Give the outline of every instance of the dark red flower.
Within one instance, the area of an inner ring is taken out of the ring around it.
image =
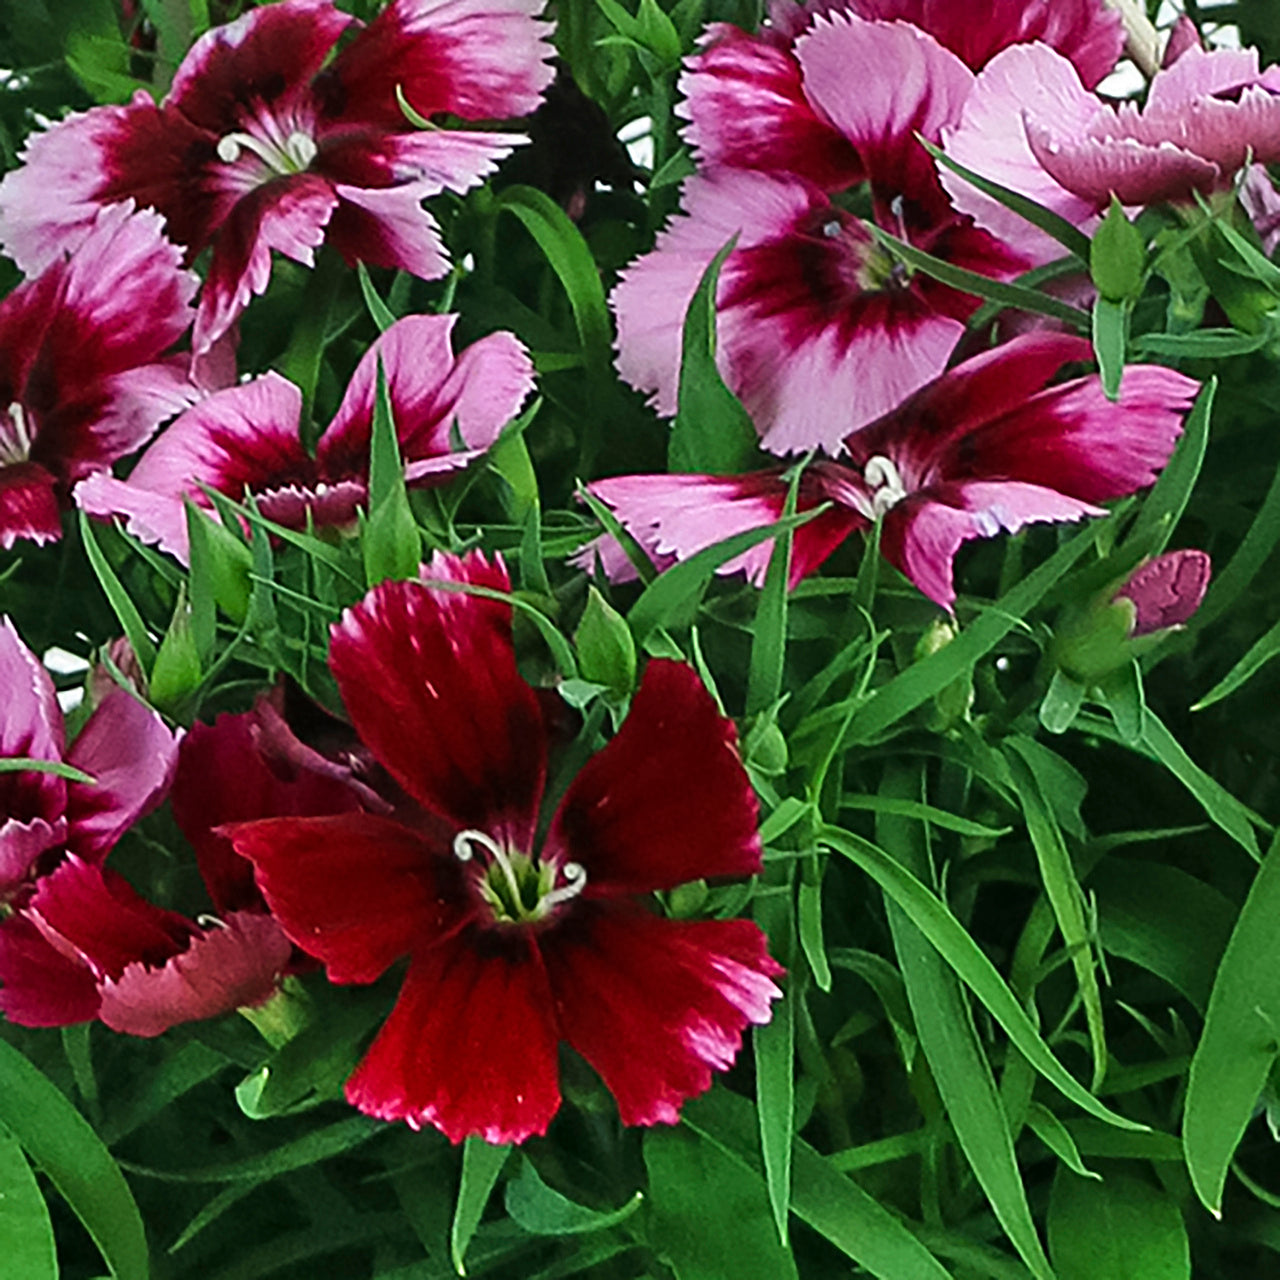
[[[324,962],[334,983],[369,983],[406,955],[410,963],[398,1003],[346,1088],[348,1100],[368,1114],[441,1129],[454,1142],[475,1134],[495,1144],[543,1133],[560,1104],[556,1045],[564,1039],[595,1068],[616,1098],[624,1124],[674,1122],[681,1101],[709,1087],[712,1073],[731,1065],[747,1024],[767,1022],[777,972],[761,931],[749,921],[675,921],[648,908],[647,896],[695,878],[748,875],[761,869],[755,798],[737,753],[735,732],[691,669],[671,661],[651,661],[622,730],[576,775],[538,848],[535,837],[547,770],[548,728],[538,697],[517,671],[508,604],[438,585],[447,581],[508,591],[506,568],[475,553],[461,559],[436,555],[423,580],[381,583],[333,628],[330,663],[354,726],[375,757],[428,816],[423,822],[360,813],[324,818],[281,818],[231,827],[235,848],[254,862],[265,899],[291,939]]]

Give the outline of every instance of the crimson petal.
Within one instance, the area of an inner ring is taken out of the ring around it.
[[[88,966],[58,951],[26,916],[16,915],[0,922],[0,1010],[10,1022],[31,1027],[61,1026],[90,1020],[97,1016],[99,999],[96,981]]]
[[[239,854],[254,862],[259,887],[271,911],[293,943],[325,963],[330,980],[336,983],[368,983],[377,979],[396,959],[457,929],[466,917],[461,890],[449,899],[440,893],[440,877],[456,870],[451,853],[403,824],[363,813],[323,817],[270,819],[221,827]]]
[[[329,659],[348,713],[360,737],[407,792],[429,810],[462,828],[476,828],[528,851],[545,778],[546,732],[537,698],[517,669],[511,634],[511,608],[504,602],[426,586],[420,581],[385,582],[374,589],[333,628]],[[500,560],[491,565],[479,552],[458,560],[438,555],[424,569],[424,576],[509,591],[509,580]]]
[[[534,938],[524,929],[501,934],[469,932],[415,956],[395,1008],[346,1087],[347,1100],[362,1111],[387,1120],[404,1120],[416,1129],[426,1122],[440,1129],[453,1143],[475,1135],[492,1144],[519,1142],[546,1129],[559,1104],[557,1049],[559,1036],[547,975]]]
[[[693,668],[679,662],[652,660],[621,730],[576,776],[553,819],[544,856],[578,863],[587,870],[587,897],[645,893],[706,877],[751,875],[762,868],[755,796],[739,757],[734,725],[723,716]]]
[[[628,905],[613,904],[548,940],[545,958],[565,1039],[594,1067],[615,1097],[623,1124],[675,1123],[681,1103],[709,1088],[713,1072],[728,1069],[738,1054],[745,1026],[769,1021],[771,1001],[782,994],[770,979],[783,971],[767,953],[765,936],[755,924],[743,920],[683,922],[661,919]]]

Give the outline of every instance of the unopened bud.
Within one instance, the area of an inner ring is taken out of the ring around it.
[[[1113,599],[1127,599],[1133,602],[1136,612],[1130,635],[1135,638],[1183,624],[1195,613],[1203,599],[1210,579],[1211,565],[1209,556],[1201,550],[1189,548],[1165,554],[1140,565],[1114,595]]]

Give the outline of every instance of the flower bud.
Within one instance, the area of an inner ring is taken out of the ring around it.
[[[1184,624],[1194,613],[1204,597],[1210,575],[1210,559],[1199,549],[1181,549],[1144,562],[1117,586],[1113,585],[1088,604],[1065,612],[1057,627],[1053,655],[1059,668],[1085,685],[1093,685],[1128,664],[1145,645],[1134,643]]]

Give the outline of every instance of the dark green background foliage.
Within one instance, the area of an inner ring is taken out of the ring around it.
[[[322,259],[314,274],[277,261],[270,292],[243,317],[242,372],[278,367],[303,385],[314,424],[326,423],[362,350],[394,316],[456,309],[461,341],[506,327],[535,353],[542,396],[479,468],[434,492],[405,494],[385,403],[376,429],[372,505],[359,540],[270,534],[261,519],[194,515],[191,574],[111,528],[70,523],[60,545],[0,553],[0,606],[37,653],[53,643],[84,655],[126,630],[150,669],[153,699],[181,724],[242,708],[281,673],[337,711],[324,659],[328,623],[377,579],[410,574],[424,550],[501,549],[517,582],[517,643],[525,673],[582,707],[581,759],[624,708],[646,654],[692,659],[741,725],[745,758],[762,799],[767,869],[752,885],[690,886],[664,904],[672,913],[754,914],[788,969],[785,999],[711,1093],[687,1105],[680,1127],[627,1132],[586,1065],[565,1054],[566,1103],[547,1136],[511,1153],[372,1122],[341,1103],[341,1084],[394,999],[399,973],[368,989],[300,982],[296,1034],[265,1037],[240,1017],[132,1041],[94,1025],[40,1033],[6,1026],[0,1046],[0,1275],[225,1280],[322,1276],[424,1280],[466,1273],[515,1280],[780,1280],[870,1274],[886,1280],[1167,1280],[1280,1275],[1280,1099],[1272,1077],[1280,1041],[1280,775],[1280,588],[1279,275],[1245,226],[1204,216],[1190,229],[1158,212],[1066,248],[1106,286],[1097,314],[1065,314],[1093,336],[1109,384],[1128,359],[1159,359],[1210,383],[1159,486],[1100,522],[977,544],[961,553],[957,630],[937,627],[938,611],[854,540],[790,596],[784,589],[791,517],[766,533],[776,550],[763,591],[713,573],[751,540],[740,536],[662,576],[595,594],[564,562],[603,513],[574,499],[577,481],[668,465],[735,471],[753,465],[740,407],[715,376],[708,310],[693,307],[686,330],[685,408],[673,435],[614,376],[606,295],[622,265],[651,245],[691,167],[671,115],[678,64],[708,20],[759,21],[758,7],[735,0],[565,0],[555,5],[563,77],[493,187],[435,203],[455,260],[475,265],[431,284]],[[0,13],[0,147],[11,166],[36,119],[163,87],[193,36],[238,7],[195,0],[147,0],[129,25],[108,0],[6,0]],[[1054,673],[1055,629],[1141,560],[1165,547],[1203,546],[1216,575],[1200,613],[1091,689]],[[167,905],[203,910],[190,853],[163,809],[127,836],[112,862]],[[1191,15],[1235,21],[1267,61],[1280,57],[1280,2],[1244,0]],[[646,115],[654,119],[655,173],[635,168],[613,134]],[[1065,313],[1027,285],[992,289],[974,327],[985,332],[1003,303]]]

